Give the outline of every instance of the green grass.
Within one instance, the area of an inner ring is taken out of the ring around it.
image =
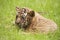
[[[60,40],[60,0],[0,0],[0,40]],[[39,12],[41,11],[42,12],[46,12],[43,14],[41,14],[45,17],[53,20],[57,23],[58,27],[57,31],[52,34],[45,35],[43,34],[22,34],[22,31],[18,31],[18,30],[17,26],[13,24],[13,21],[15,21],[16,12],[15,8],[17,7],[15,6],[23,7],[27,7]]]

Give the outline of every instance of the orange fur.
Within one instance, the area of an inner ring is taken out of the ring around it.
[[[33,17],[30,27],[29,25],[29,29],[28,27],[27,30],[32,31],[44,33],[53,32],[57,29],[57,24],[53,21],[44,17],[37,12],[35,12],[35,16]],[[30,11],[33,9],[25,8],[26,9]]]

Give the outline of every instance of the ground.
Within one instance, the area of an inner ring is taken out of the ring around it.
[[[60,40],[60,0],[0,0],[0,40]],[[41,14],[45,17],[53,20],[57,23],[58,27],[57,31],[52,34],[46,34],[48,35],[42,34],[23,34],[22,31],[18,30],[17,26],[14,24],[14,22],[16,14],[16,8],[15,10],[16,6],[23,7],[28,7],[36,11],[40,12],[40,11],[45,13],[43,14]]]

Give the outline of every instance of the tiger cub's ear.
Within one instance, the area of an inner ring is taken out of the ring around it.
[[[19,11],[21,9],[18,7],[16,7],[16,11]]]
[[[30,11],[30,13],[29,13],[31,17],[34,17],[35,16],[35,12],[34,11]]]
[[[16,7],[17,14],[18,12],[19,14],[21,9],[18,7]]]

